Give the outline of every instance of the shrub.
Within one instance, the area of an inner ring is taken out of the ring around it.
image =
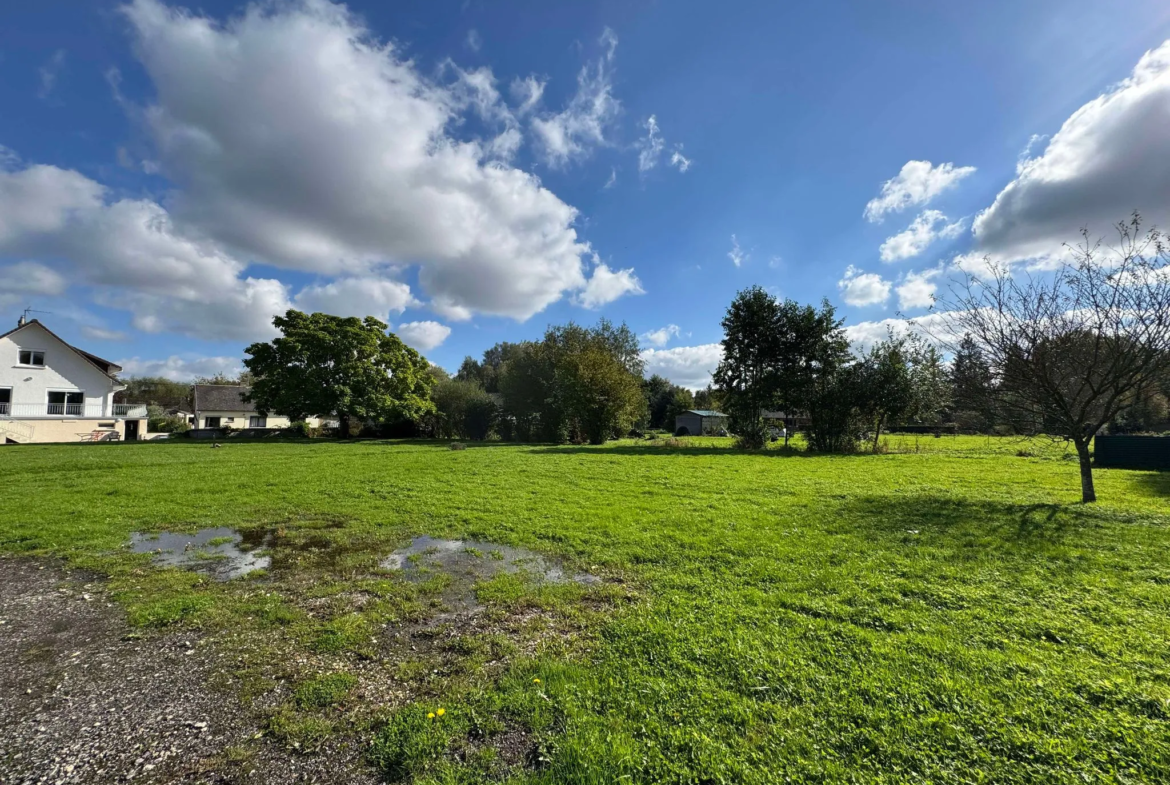
[[[462,451],[467,449],[466,444],[458,442],[452,442],[449,446],[450,450],[455,451]]]
[[[678,437],[689,436],[690,434],[689,429],[685,426],[680,426],[674,431],[674,436]]]

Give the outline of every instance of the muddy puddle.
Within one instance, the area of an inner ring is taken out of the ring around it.
[[[132,533],[130,545],[132,552],[153,554],[155,566],[190,569],[208,575],[218,581],[228,581],[271,566],[271,557],[253,552],[268,544],[266,536],[246,537],[232,528],[220,527],[201,530],[193,534],[165,532],[157,533]]]
[[[591,586],[600,582],[598,577],[583,573],[566,573],[563,567],[556,561],[526,549],[486,542],[467,540],[450,540],[420,536],[382,561],[380,566],[385,570],[399,571],[407,578],[413,580],[425,580],[437,574],[447,574],[453,579],[452,584],[444,594],[444,601],[459,609],[473,609],[479,607],[474,590],[475,584],[502,574],[521,574],[533,580],[555,583],[574,582]]]

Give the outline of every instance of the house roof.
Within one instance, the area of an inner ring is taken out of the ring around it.
[[[703,417],[726,417],[729,415],[713,410],[688,410],[688,414],[694,414]]]
[[[115,374],[122,370],[121,366],[73,346],[62,339],[37,319],[32,319],[0,335],[0,339],[7,337],[34,324],[39,327],[59,342],[76,353],[103,373],[116,381]]]
[[[219,385],[197,384],[193,386],[194,405],[195,411],[211,411],[256,412],[255,403],[243,401],[243,397],[251,391],[249,387],[238,385]]]

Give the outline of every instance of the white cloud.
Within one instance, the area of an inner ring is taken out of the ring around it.
[[[682,144],[678,144],[672,152],[670,160],[670,165],[677,167],[681,174],[689,170],[692,164],[692,160],[685,157],[682,153]]]
[[[891,283],[883,279],[877,274],[863,272],[851,265],[846,268],[843,278],[838,282],[838,287],[842,293],[843,299],[848,305],[860,307],[878,304],[883,304],[888,300],[891,289]]]
[[[638,166],[640,172],[646,172],[656,167],[665,143],[660,132],[655,115],[651,115],[644,124],[647,133],[645,138],[639,140],[638,147],[639,151]]]
[[[465,40],[466,45],[471,51],[476,52],[480,51],[482,44],[482,38],[476,29],[470,29]]]
[[[895,337],[906,336],[912,332],[936,344],[942,339],[949,340],[954,337],[955,330],[949,328],[950,317],[944,312],[936,312],[912,319],[892,318],[876,321],[868,321],[844,327],[844,334],[855,350],[866,351],[875,344],[886,339],[891,331]]]
[[[361,318],[373,316],[388,323],[390,313],[401,314],[406,308],[419,304],[412,295],[408,285],[401,282],[378,278],[345,278],[328,283],[305,287],[295,297],[296,308],[309,312],[321,312],[339,316],[353,316]]]
[[[168,212],[158,204],[144,200],[105,201],[106,188],[76,172],[38,165],[15,171],[0,171],[0,254],[54,260],[71,269],[68,280],[98,287],[93,298],[101,304],[131,311],[133,326],[148,332],[172,331],[203,338],[248,340],[271,334],[271,317],[289,306],[283,283],[270,279],[240,278],[245,266],[207,239],[181,233]],[[50,280],[47,266],[38,265],[43,280]]]
[[[655,347],[664,347],[672,337],[678,337],[680,334],[680,327],[674,324],[670,324],[664,327],[644,333],[639,337],[644,341]]]
[[[633,268],[613,270],[595,258],[596,265],[585,287],[577,298],[577,303],[586,308],[595,309],[614,301],[627,294],[640,295],[645,293],[638,278],[635,276]]]
[[[1170,40],[1142,57],[1129,77],[1075,111],[1051,139],[1040,156],[1023,160],[1017,177],[1000,192],[992,205],[975,219],[973,227],[979,254],[989,253],[998,261],[1008,262],[1059,255],[1063,243],[1075,243],[1083,227],[1095,235],[1108,235],[1111,225],[1126,219],[1133,210],[1140,210],[1148,222],[1165,227],[1170,221],[1170,112]]]
[[[51,268],[38,262],[24,261],[0,267],[0,281],[3,281],[3,289],[8,292],[21,294],[55,296],[63,293],[67,287],[67,279]]]
[[[41,83],[38,92],[38,97],[42,100],[48,100],[56,84],[58,78],[65,65],[66,53],[64,49],[58,49],[53,55],[39,70],[39,74]]]
[[[81,329],[82,334],[91,339],[105,341],[125,341],[131,338],[129,334],[123,331],[113,330],[91,325],[83,325]]]
[[[915,256],[921,253],[937,239],[953,239],[963,232],[964,224],[963,219],[949,224],[947,216],[938,210],[928,209],[919,214],[905,230],[886,239],[880,247],[880,259],[885,262],[894,262]]]
[[[143,111],[163,172],[178,185],[173,197],[173,217],[241,257],[325,275],[369,276],[384,264],[418,265],[421,289],[449,308],[525,319],[586,284],[580,256],[589,249],[572,228],[578,213],[525,172],[496,163],[514,151],[518,136],[509,132],[488,140],[457,140],[450,135],[465,108],[508,124],[489,71],[458,72],[455,84],[443,85],[425,79],[394,44],[377,41],[344,7],[318,0],[297,5],[255,6],[225,24],[169,8],[154,0],[136,0],[125,9],[137,36],[136,49],[153,82],[158,100]],[[595,70],[586,69],[582,84],[604,84],[592,105],[607,106],[610,51]],[[607,113],[583,115],[599,121],[577,126],[570,111],[565,120],[570,139],[585,138]]]
[[[676,384],[694,390],[702,389],[710,383],[712,375],[723,355],[722,343],[712,343],[703,345],[665,349],[648,349],[640,352],[645,365],[646,376],[656,374],[666,377]]]
[[[584,65],[578,76],[577,91],[564,109],[557,113],[547,113],[532,120],[531,126],[544,160],[551,167],[562,168],[572,161],[588,157],[591,147],[608,144],[607,129],[621,112],[620,101],[612,95],[612,64],[617,43],[616,35],[607,27],[599,40],[605,51],[595,63]]]
[[[188,355],[173,355],[165,359],[152,360],[135,357],[116,361],[123,369],[121,377],[162,377],[175,381],[191,381],[198,377],[210,377],[221,374],[231,377],[237,376],[243,369],[241,359],[237,357],[210,357],[186,354]]]
[[[750,254],[743,251],[738,241],[736,234],[731,234],[732,248],[728,253],[728,257],[736,267],[740,267],[744,261],[748,259]]]
[[[941,268],[935,268],[906,274],[896,289],[899,300],[899,307],[904,310],[915,308],[928,308],[934,304],[934,296],[937,290],[937,285],[933,280],[943,273]]]
[[[433,321],[416,321],[399,325],[394,331],[406,344],[422,352],[431,350],[442,344],[452,331],[449,326]]]
[[[609,189],[613,187],[616,183],[617,178],[616,175],[616,168],[611,167],[611,172],[610,176],[603,187],[605,189]]]
[[[865,218],[871,222],[881,222],[887,213],[900,212],[910,207],[926,204],[941,193],[976,171],[975,167],[955,167],[953,163],[944,163],[934,167],[930,161],[911,160],[904,165],[898,175],[883,184],[879,196],[867,203],[864,213]]]
[[[541,100],[547,81],[539,79],[533,74],[523,79],[518,78],[512,81],[510,89],[512,96],[519,104],[517,114],[524,115],[535,109]]]
[[[1022,174],[1036,160],[1031,157],[1033,149],[1041,143],[1046,141],[1050,138],[1048,135],[1032,134],[1024,149],[1018,154],[1016,169],[1017,175]]]

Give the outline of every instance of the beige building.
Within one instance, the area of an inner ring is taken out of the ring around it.
[[[195,384],[193,390],[194,414],[189,420],[194,428],[213,428],[236,429],[259,428],[287,428],[291,424],[289,418],[285,416],[271,414],[264,416],[258,413],[254,404],[243,399],[249,391],[247,386]]]
[[[21,319],[14,329],[0,335],[0,444],[132,440],[147,438],[147,407],[142,404],[115,404],[113,394],[125,388],[116,377],[120,366],[66,343],[37,320]]]

